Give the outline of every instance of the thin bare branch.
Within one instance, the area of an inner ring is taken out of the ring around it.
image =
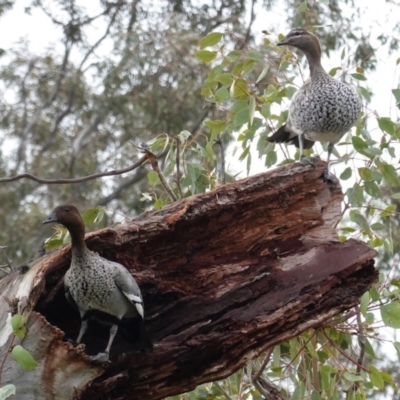
[[[362,368],[364,363],[365,351],[365,343],[366,341],[364,328],[363,324],[361,320],[361,313],[360,308],[358,305],[356,308],[357,312],[358,311],[356,315],[357,317],[357,321],[359,329],[358,342],[360,349],[359,357],[358,357],[356,370],[357,374],[360,374]]]
[[[253,383],[259,379],[269,361],[273,351],[273,347],[267,349],[266,354],[264,360],[257,373],[252,376],[252,381]]]
[[[148,159],[147,154],[141,158],[137,162],[128,167],[122,169],[109,171],[90,175],[83,177],[68,179],[46,179],[40,178],[28,173],[17,175],[12,177],[4,178],[0,178],[0,183],[10,182],[17,181],[24,178],[32,180],[40,184],[63,184],[78,183],[92,180],[98,178],[109,176],[121,175],[121,174],[132,171],[140,166]]]
[[[362,370],[365,372],[369,372],[367,368],[365,368],[355,360],[346,352],[342,349],[332,340],[324,333],[323,334],[328,341],[346,358],[350,361],[355,365],[358,367],[356,368]]]
[[[180,161],[180,139],[178,136],[176,139],[176,182],[179,193],[181,198],[183,198],[183,192],[182,194],[181,184]]]
[[[48,150],[48,149],[52,144],[56,135],[58,128],[65,117],[70,114],[75,98],[75,85],[72,85],[69,94],[67,108],[58,115],[55,121],[53,128],[49,134],[47,139],[41,150],[41,153],[43,153]]]
[[[239,48],[240,50],[244,48],[245,45],[249,42],[251,35],[251,29],[256,17],[255,12],[255,6],[256,0],[252,0],[250,18],[249,25],[248,25],[245,36],[242,43]]]
[[[157,173],[160,180],[165,189],[173,202],[177,200],[177,198],[172,190],[172,189],[168,183],[162,171],[160,170],[156,156],[149,149],[146,145],[143,149],[144,153],[145,152],[147,160],[149,161],[154,171]]]
[[[72,46],[67,40],[65,44],[65,49],[64,53],[63,60],[55,87],[52,94],[49,98],[48,100],[43,107],[46,108],[50,106],[57,97],[59,93],[62,81],[66,74],[66,71],[69,57]]]
[[[223,184],[227,183],[226,182],[225,160],[225,151],[222,138],[221,136],[214,142],[219,145],[220,149],[221,157],[221,179]]]
[[[134,176],[122,182],[119,186],[114,189],[112,193],[100,200],[97,204],[97,205],[104,206],[111,202],[111,201],[119,198],[121,193],[126,189],[139,181],[144,178],[145,174],[145,172],[141,170],[138,170]]]
[[[213,382],[213,385],[216,386],[223,396],[228,400],[233,400],[232,398],[218,382]]]
[[[262,376],[257,380],[253,382],[253,383],[257,390],[268,400],[284,400],[284,398],[281,394],[279,388],[275,385],[268,379]]]
[[[111,29],[111,28],[115,21],[117,15],[122,5],[120,3],[111,17],[110,21],[105,31],[105,32],[86,53],[83,58],[78,68],[78,71],[80,71],[90,55],[95,51],[95,50],[108,35]]]

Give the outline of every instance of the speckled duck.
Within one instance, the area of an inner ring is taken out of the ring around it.
[[[88,327],[88,319],[95,319],[102,323],[111,325],[109,340],[104,352],[92,357],[92,361],[108,361],[110,350],[118,329],[118,325],[122,318],[140,318],[140,337],[143,348],[147,351],[152,351],[152,345],[147,335],[144,325],[144,307],[141,292],[136,281],[124,266],[118,263],[105,259],[98,254],[88,249],[84,241],[85,229],[82,218],[77,208],[72,205],[62,205],[55,208],[51,215],[43,223],[45,224],[55,222],[62,224],[68,229],[71,237],[72,251],[71,264],[64,278],[64,285],[66,297],[69,303],[78,309],[81,317],[81,327],[76,342],[80,343]]]
[[[362,105],[354,89],[345,83],[331,77],[324,69],[321,64],[321,49],[319,41],[316,36],[304,29],[292,29],[282,41],[276,45],[281,46],[289,45],[299,49],[306,55],[310,69],[310,78],[293,96],[289,109],[289,115],[286,123],[270,136],[267,140],[274,143],[290,142],[300,149],[300,162],[304,165],[314,164],[312,160],[304,157],[303,150],[312,147],[315,141],[328,142],[328,164],[335,144],[344,136],[357,121]],[[326,170],[326,176],[329,180],[332,176]]]

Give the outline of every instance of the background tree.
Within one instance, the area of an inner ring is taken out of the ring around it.
[[[395,165],[399,128],[389,115],[376,117],[371,104],[371,89],[365,80],[373,69],[379,70],[379,64],[374,55],[378,45],[389,52],[398,48],[398,22],[393,25],[390,33],[375,32],[361,22],[364,10],[347,1],[311,2],[286,1],[284,11],[287,24],[272,31],[268,17],[281,7],[280,2],[251,0],[202,2],[178,1],[135,1],[99,2],[89,10],[83,1],[34,1],[26,11],[33,14],[39,10],[50,18],[62,39],[37,53],[30,50],[29,42],[24,40],[9,49],[3,49],[0,72],[1,110],[1,149],[0,174],[5,177],[28,172],[43,178],[71,178],[129,166],[142,156],[134,145],[149,141],[153,150],[161,154],[159,162],[175,193],[179,195],[179,181],[184,197],[216,186],[221,150],[229,155],[233,152],[228,143],[236,143],[242,154],[234,155],[245,161],[249,172],[257,156],[252,149],[256,148],[268,167],[295,160],[296,154],[289,149],[283,162],[280,149],[265,145],[265,136],[286,119],[285,105],[295,91],[299,66],[305,66],[293,53],[276,49],[277,33],[285,33],[292,26],[319,26],[317,33],[324,45],[325,55],[334,54],[341,48],[341,64],[330,72],[356,84],[366,108],[354,134],[346,137],[347,147],[339,146],[338,153],[344,162],[341,180],[353,182],[346,191],[341,237],[360,236],[382,252],[382,286],[365,297],[360,310],[363,315],[355,314],[354,330],[336,326],[330,339],[340,346],[354,346],[355,358],[366,348],[369,357],[377,357],[370,345],[355,343],[350,334],[368,331],[374,317],[367,309],[368,300],[381,300],[397,312],[396,245],[399,234],[396,191],[400,184]],[[40,248],[45,232],[37,230],[44,216],[54,205],[68,201],[76,203],[83,209],[97,205],[107,206],[106,218],[98,226],[110,224],[154,206],[159,207],[170,201],[154,172],[143,166],[126,175],[65,185],[43,185],[27,180],[1,184],[0,245],[6,246],[2,263],[17,265],[33,255],[35,249]],[[281,374],[280,359],[300,369],[288,361],[297,348],[305,365],[314,360],[309,338],[318,338],[313,344],[315,351],[324,339],[310,334],[274,349],[272,367],[267,372],[283,382],[291,377]],[[349,368],[346,382],[368,381],[380,389],[391,384],[395,389],[394,380],[378,373],[364,377]],[[246,381],[246,373],[242,371],[231,380],[219,385],[229,396],[229,390],[250,394],[252,390]],[[177,181],[175,174],[177,137],[180,141],[182,179]],[[8,17],[13,2],[2,1],[0,10],[3,19]],[[310,386],[310,378],[301,373],[298,393]],[[259,14],[267,18],[260,29],[256,25]],[[396,2],[386,4],[387,13],[397,9]],[[215,387],[210,385],[200,389],[208,396]],[[396,105],[400,100],[400,92],[397,88],[393,92]],[[336,348],[334,361],[344,362]],[[227,173],[234,176],[240,168],[232,167]],[[232,380],[241,383],[232,390]],[[223,144],[219,149],[214,143],[217,139]],[[262,37],[262,28],[271,31]],[[387,324],[398,327],[391,318]],[[206,36],[213,32],[220,32],[217,36]]]

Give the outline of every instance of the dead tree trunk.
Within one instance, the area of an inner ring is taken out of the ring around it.
[[[338,242],[334,227],[340,218],[342,194],[340,187],[325,183],[321,177],[325,164],[321,163],[314,169],[294,164],[223,186],[210,192],[180,200],[157,211],[145,213],[124,224],[87,234],[87,245],[105,257],[123,263],[134,275],[143,290],[147,317],[146,324],[155,345],[153,354],[138,354],[120,333],[115,340],[109,364],[105,366],[91,365],[85,353],[93,354],[103,348],[107,338],[107,329],[96,327],[85,336],[86,349],[69,344],[64,338],[75,338],[79,328],[79,315],[66,304],[62,289],[62,279],[69,265],[70,246],[31,262],[28,272],[9,275],[0,281],[0,290],[4,296],[20,298],[28,320],[28,333],[21,343],[40,364],[34,371],[24,372],[11,358],[7,359],[2,372],[2,384],[15,383],[19,399],[51,399],[157,399],[191,390],[198,384],[226,377],[270,347],[310,328],[320,326],[329,318],[354,306],[377,277],[373,259],[377,254],[362,242],[352,240],[342,243]],[[11,333],[9,308],[2,296],[0,306],[0,337],[1,355],[9,348]]]

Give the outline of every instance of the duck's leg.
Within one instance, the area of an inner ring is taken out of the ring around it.
[[[330,168],[329,162],[330,164],[330,158],[334,147],[334,143],[330,142],[328,145],[327,151],[328,155],[327,160],[328,166],[324,171],[323,177],[325,181],[330,182],[336,184],[340,183],[339,182],[338,178],[333,174],[329,172],[329,166]]]
[[[118,325],[114,324],[110,327],[110,331],[109,340],[106,348],[105,351],[96,355],[91,357],[91,361],[102,362],[108,361],[109,357],[110,350],[115,337],[118,330]]]
[[[300,153],[300,161],[299,159],[300,164],[304,165],[305,166],[310,165],[314,167],[317,161],[317,159],[313,157],[305,157],[304,154],[304,135],[305,134],[302,133],[298,134],[299,147]]]
[[[86,320],[82,320],[80,330],[77,338],[76,343],[81,343],[82,338],[86,331],[87,331],[88,325],[88,321]]]

